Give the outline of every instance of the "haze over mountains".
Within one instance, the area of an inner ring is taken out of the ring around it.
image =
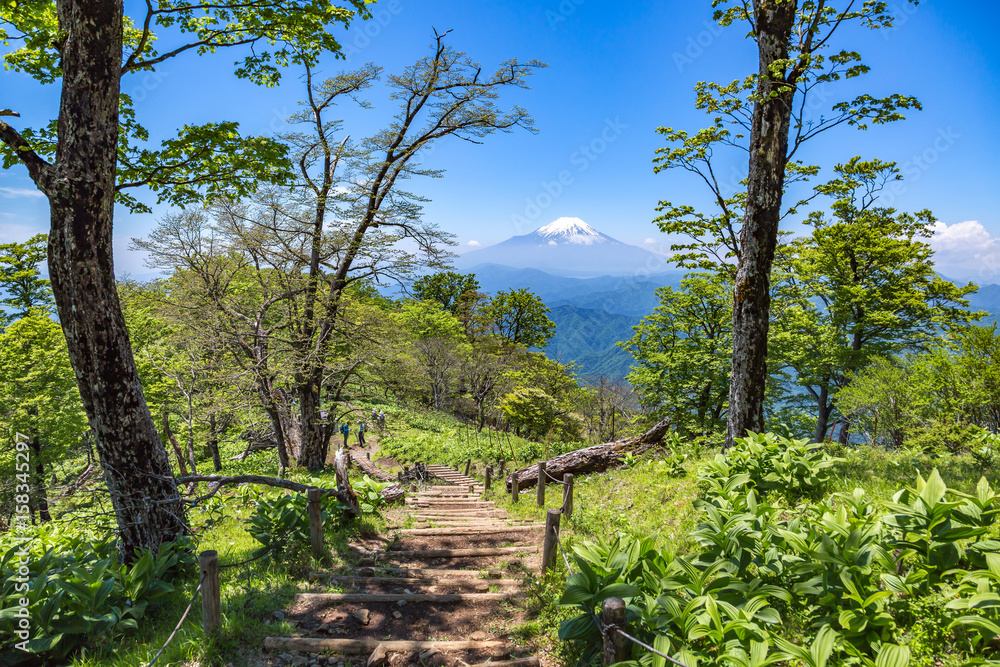
[[[666,257],[620,241],[597,230],[578,218],[561,218],[529,234],[516,236],[490,247],[465,253],[455,261],[456,269],[466,273],[475,273],[483,291],[490,294],[509,289],[528,288],[545,302],[557,327],[556,333],[545,350],[549,356],[563,363],[577,362],[584,376],[606,375],[619,378],[628,374],[632,357],[616,343],[632,338],[633,328],[659,304],[654,290],[664,286],[677,287],[686,271],[676,270]],[[1000,320],[1000,284],[983,285],[970,299],[970,309],[987,311],[990,315],[982,321],[988,324]]]

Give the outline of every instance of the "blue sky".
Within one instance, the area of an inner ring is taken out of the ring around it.
[[[329,74],[371,61],[395,72],[427,53],[435,29],[453,31],[448,40],[490,69],[508,57],[541,59],[550,66],[532,77],[532,90],[513,92],[502,101],[526,107],[534,116],[540,133],[496,134],[481,145],[446,140],[428,157],[427,164],[447,170],[443,178],[408,182],[407,187],[429,199],[424,218],[455,234],[463,249],[495,243],[565,216],[576,216],[622,241],[664,250],[670,241],[651,224],[659,199],[707,207],[710,201],[694,179],[678,172],[652,173],[654,150],[663,144],[654,129],[666,125],[695,131],[708,119],[693,107],[693,87],[700,79],[727,82],[755,69],[756,53],[740,28],[721,29],[712,22],[710,0],[614,3],[603,0],[491,0],[382,0],[374,5],[376,19],[341,32],[348,59],[325,64]],[[877,32],[857,30],[842,35],[839,45],[860,51],[873,70],[860,84],[835,89],[834,102],[864,90],[880,97],[895,92],[916,95],[925,107],[901,123],[867,130],[837,129],[811,144],[801,158],[826,168],[857,154],[900,162],[907,178],[893,205],[905,210],[931,209],[942,223],[934,240],[942,273],[979,282],[1000,282],[1000,189],[995,184],[1000,137],[996,115],[1000,93],[1000,45],[989,20],[996,3],[983,1],[906,3],[890,0],[900,18],[892,30]],[[158,137],[170,136],[182,124],[237,119],[246,133],[267,134],[284,129],[283,122],[303,93],[296,72],[288,71],[280,88],[259,89],[230,75],[235,52],[205,57],[188,56],[166,63],[157,76],[141,75],[125,80],[123,88],[134,96],[142,122]],[[21,168],[0,172],[0,240],[20,240],[47,227],[47,207]],[[22,112],[17,127],[41,124],[56,114],[58,89],[39,85],[20,74],[4,72],[1,105]],[[117,270],[143,275],[141,258],[125,251],[129,237],[143,235],[155,223],[155,215],[131,216],[122,211],[115,220]],[[379,129],[395,111],[377,89],[370,96],[374,110],[341,109],[346,129],[355,139]],[[564,170],[572,176],[567,185],[554,186]],[[745,168],[735,154],[732,169]]]

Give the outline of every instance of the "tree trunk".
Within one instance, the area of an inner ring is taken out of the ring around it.
[[[764,430],[764,408],[767,368],[766,364],[770,298],[770,274],[773,262],[779,225],[787,155],[789,129],[795,85],[784,81],[783,74],[772,74],[770,68],[777,62],[787,59],[791,33],[795,20],[798,0],[753,0],[759,55],[759,75],[752,119],[747,199],[740,241],[740,255],[734,289],[733,330],[733,354],[726,447],[749,431],[760,432]]]
[[[213,413],[209,415],[209,435],[207,445],[213,461],[213,467],[215,472],[221,472],[222,468],[219,447],[219,432],[217,426],[217,420],[215,414]]]
[[[321,399],[319,381],[314,380],[300,384],[298,391],[300,407],[301,452],[298,461],[312,471],[320,471],[325,466],[329,440],[332,435],[330,427],[322,417],[321,410]]]
[[[38,511],[39,520],[43,522],[51,521],[48,505],[45,483],[45,471],[41,456],[41,444],[40,439],[36,431],[30,441],[30,445],[35,466],[34,499],[34,504]]]
[[[187,425],[188,429],[187,448],[187,453],[190,465],[191,475],[197,475],[196,462],[196,457],[194,445],[194,419],[191,393],[188,393],[187,400]]]
[[[284,441],[288,457],[301,464],[302,454],[302,427],[292,408],[288,395],[283,389],[277,388],[272,391],[276,413],[281,422]]]
[[[830,414],[832,413],[832,406],[829,402],[829,389],[827,385],[822,385],[818,396],[816,397],[818,410],[817,424],[814,439],[814,443],[821,443],[824,441],[829,421]]]
[[[122,2],[101,0],[60,0],[57,4],[59,24],[65,36],[61,51],[62,87],[58,125],[58,151],[49,182],[41,184],[50,202],[51,228],[48,240],[48,267],[59,316],[83,402],[94,435],[118,526],[120,556],[129,563],[139,548],[157,549],[161,543],[176,539],[187,531],[183,504],[152,417],[144,399],[116,289],[112,253],[112,233],[117,147],[123,16]]]
[[[283,476],[285,472],[289,467],[289,458],[285,444],[284,431],[282,421],[276,409],[273,405],[268,405],[265,409],[270,421],[275,434],[279,463],[279,477]]]
[[[176,458],[178,462],[179,470],[183,478],[189,475],[183,454],[172,431],[169,421],[169,411],[164,409],[162,415],[162,424],[164,437],[170,442]]]

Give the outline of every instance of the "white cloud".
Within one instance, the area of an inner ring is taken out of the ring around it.
[[[482,247],[482,245],[479,241],[475,240],[470,240],[467,244],[468,246],[473,247]]]
[[[23,243],[36,234],[48,231],[46,227],[38,227],[19,222],[5,223],[0,228],[0,243]],[[4,216],[18,218],[13,215],[9,216]]]
[[[929,242],[935,252],[934,259],[937,270],[947,277],[962,281],[971,281],[982,284],[987,284],[1000,282],[1000,237],[995,236],[978,221],[967,221],[950,224],[939,221],[932,226],[934,233]]]
[[[651,237],[650,238],[646,238],[643,243],[647,245],[652,245],[656,244],[657,240]]]
[[[0,197],[9,199],[18,198],[40,198],[44,197],[43,193],[36,189],[24,188],[18,188],[0,187]]]

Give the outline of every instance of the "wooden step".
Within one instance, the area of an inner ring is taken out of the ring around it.
[[[501,520],[489,521],[474,520],[468,521],[430,519],[417,522],[410,526],[402,525],[395,525],[388,528],[392,530],[452,527],[458,528],[465,527],[473,527],[494,528],[499,527],[525,525],[517,523],[508,523]]]
[[[514,547],[480,548],[419,550],[395,550],[373,553],[369,553],[362,563],[383,560],[390,558],[395,559],[404,559],[408,558],[419,559],[446,558],[481,557],[521,554],[540,551],[540,546],[515,546]]]
[[[409,594],[361,593],[300,593],[293,596],[296,603],[308,602],[319,603],[392,603],[401,601],[410,602],[434,602],[438,603],[463,602],[479,602],[505,600],[511,596],[507,593],[452,593],[440,594],[418,593]]]
[[[429,536],[495,534],[526,532],[544,530],[545,524],[536,524],[534,525],[478,527],[479,526],[461,527],[450,527],[403,529],[397,532],[404,535],[416,535]]]
[[[405,577],[424,577],[428,576],[486,580],[502,578],[502,571],[496,570],[453,569],[382,567],[367,566],[357,569],[358,576],[366,576],[370,571],[373,576],[379,574],[397,575]],[[310,580],[315,573],[311,573]],[[317,574],[317,576],[331,576]]]
[[[506,523],[500,520],[494,521],[456,521],[432,519],[430,520],[418,521],[409,526],[400,524],[387,526],[387,530],[396,531],[407,529],[424,529],[450,527],[458,528],[467,527],[473,527],[492,528],[515,525],[524,525]]]
[[[365,584],[369,585],[426,586],[445,586],[466,587],[486,591],[492,586],[514,586],[519,584],[521,580],[511,579],[464,579],[452,577],[375,577],[353,576],[330,576],[319,579],[329,583]]]
[[[420,651],[430,649],[445,651],[487,650],[505,647],[507,642],[500,640],[466,641],[422,641],[400,640],[357,639],[275,637],[265,637],[264,644],[265,648],[284,651],[295,650],[315,653],[330,651],[345,655],[369,655],[380,645],[388,652]]]
[[[504,521],[509,519],[509,517],[498,512],[490,513],[446,512],[439,512],[431,510],[418,510],[409,516],[415,521],[426,521],[430,520],[447,521]]]
[[[534,656],[529,657],[502,661],[492,661],[484,663],[478,663],[468,666],[471,667],[539,667],[540,664],[538,658]]]
[[[485,501],[471,498],[467,499],[458,498],[454,499],[442,497],[443,498],[426,499],[428,498],[406,498],[407,504],[429,504],[445,506],[458,505],[466,505],[488,507],[496,506],[494,501]]]

